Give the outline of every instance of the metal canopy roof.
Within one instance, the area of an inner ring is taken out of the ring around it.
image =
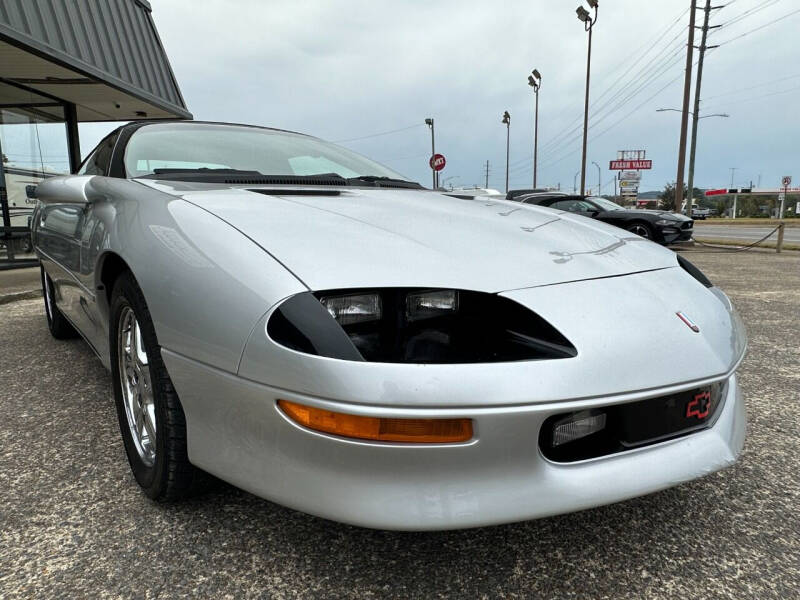
[[[36,102],[47,99],[75,104],[79,121],[116,121],[149,118],[192,118],[188,112],[151,16],[151,6],[144,0],[0,0],[0,83],[0,105],[16,103],[19,95],[9,91],[12,87],[32,95]]]

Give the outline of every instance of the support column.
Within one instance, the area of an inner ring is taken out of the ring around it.
[[[64,107],[64,111],[66,126],[68,152],[69,156],[70,170],[72,174],[76,173],[81,163],[81,159],[80,144],[78,128],[77,112],[75,104],[67,103]]]

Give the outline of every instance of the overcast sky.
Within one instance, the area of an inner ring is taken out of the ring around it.
[[[579,0],[535,0],[492,2],[448,1],[332,1],[207,0],[192,3],[152,0],[153,17],[188,106],[196,119],[235,121],[297,130],[331,140],[346,140],[404,128],[397,133],[344,142],[347,146],[429,186],[430,133],[423,121],[427,116],[435,118],[437,150],[446,155],[447,165],[440,178],[458,185],[482,184],[485,160],[490,160],[489,186],[504,189],[506,128],[500,122],[503,110],[511,112],[511,188],[532,184],[533,94],[525,79],[533,67],[541,70],[539,184],[571,189],[579,167],[587,37],[574,12]],[[696,184],[700,187],[728,186],[735,166],[735,186],[761,181],[763,187],[775,187],[784,173],[799,179],[797,106],[800,95],[800,7],[797,0],[728,0],[728,6],[712,13],[711,24],[728,24],[710,34],[709,44],[723,44],[706,55],[701,114],[725,112],[731,117],[700,120]],[[659,189],[675,179],[680,115],[655,109],[681,107],[688,11],[686,0],[600,0],[600,14],[593,36],[592,70],[587,185],[596,189],[600,164],[604,193],[613,193],[613,175],[607,165],[619,149],[645,149],[654,169],[644,173],[642,189]],[[105,126],[84,128],[84,153],[97,141]]]

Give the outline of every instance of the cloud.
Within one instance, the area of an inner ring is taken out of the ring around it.
[[[451,1],[304,1],[208,0],[199,3],[153,2],[153,16],[190,110],[200,119],[246,122],[297,130],[329,139],[347,139],[413,125],[421,126],[393,134],[345,143],[350,147],[426,184],[429,180],[430,133],[422,123],[425,117],[436,118],[437,147],[449,160],[441,178],[453,177],[456,184],[482,183],[484,161],[491,162],[490,186],[503,187],[505,170],[505,127],[499,122],[504,109],[511,112],[511,187],[530,186],[533,137],[533,95],[525,80],[534,66],[543,74],[540,102],[540,183],[571,189],[574,174],[580,167],[580,126],[582,117],[587,37],[573,11],[579,0],[533,0],[497,2]],[[593,43],[588,184],[596,186],[597,172],[591,161],[601,164],[605,192],[610,192],[613,173],[606,168],[618,149],[644,148],[655,168],[644,176],[643,188],[656,189],[675,178],[680,115],[654,112],[659,107],[679,108],[682,100],[683,49],[688,21],[686,1],[674,0],[657,4],[635,0],[602,1]],[[760,173],[766,186],[794,167],[792,147],[799,127],[791,117],[797,92],[753,100],[756,95],[800,85],[800,77],[713,100],[715,111],[731,113],[731,118],[701,120],[697,169],[698,186],[728,185],[731,166],[743,184]],[[799,72],[794,35],[800,16],[795,15],[707,54],[703,96],[732,91]],[[712,15],[716,24],[746,16],[711,35],[710,44],[730,39],[793,10],[783,2],[758,9],[761,0],[739,0],[732,6]]]

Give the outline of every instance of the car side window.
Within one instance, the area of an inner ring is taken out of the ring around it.
[[[99,175],[104,176],[108,174],[112,154],[119,133],[115,133],[110,135],[101,142],[84,162],[77,174],[82,175]]]
[[[580,212],[580,208],[575,200],[561,200],[551,204],[549,208],[571,212]]]

